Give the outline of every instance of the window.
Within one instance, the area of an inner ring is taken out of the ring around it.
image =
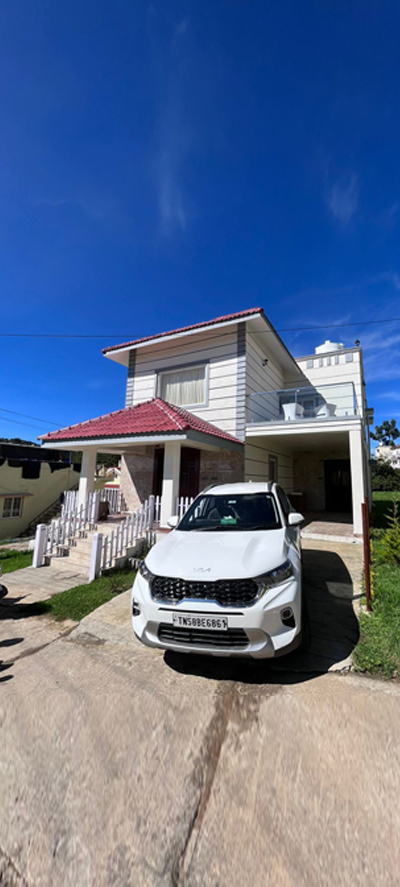
[[[319,358],[318,364],[320,368],[321,367],[323,366],[323,358]]]
[[[286,523],[289,514],[292,510],[291,504],[286,494],[281,487],[277,487],[277,490],[276,490],[280,504],[282,508]]]
[[[329,355],[327,358],[327,365],[330,366],[331,364],[331,358]]]
[[[313,368],[313,359],[308,359],[306,364],[307,368]]]
[[[164,400],[177,406],[185,406],[206,405],[207,398],[206,387],[206,366],[197,366],[160,373],[158,379],[158,396]]]
[[[3,507],[2,518],[17,518],[21,517],[22,513],[22,497],[17,496],[15,497],[4,497]]]
[[[351,352],[347,352],[345,358],[346,362],[353,362],[353,353]]]
[[[337,353],[334,357],[334,362],[335,364],[339,364],[339,356]]]
[[[251,531],[275,529],[280,528],[281,524],[274,497],[269,493],[213,495],[210,493],[199,496],[189,509],[179,525],[179,531],[220,532]]]

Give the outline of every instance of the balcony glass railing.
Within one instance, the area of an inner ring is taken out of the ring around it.
[[[349,382],[328,385],[312,386],[261,392],[249,395],[247,406],[247,423],[308,421],[321,421],[331,419],[348,417],[357,415],[357,403],[353,383]]]

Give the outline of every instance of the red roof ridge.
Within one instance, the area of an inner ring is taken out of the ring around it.
[[[182,426],[181,422],[176,418],[176,412],[177,408],[170,404],[160,398],[153,399],[157,405],[171,420],[175,422],[179,430],[183,430],[187,425]],[[166,409],[168,406],[169,410]]]
[[[105,354],[115,350],[132,346],[148,341],[178,334],[220,323],[226,322],[255,314],[264,314],[263,308],[257,307],[255,308],[247,309],[218,317],[207,321],[202,321],[198,323],[140,338],[127,342],[103,348],[101,353]]]

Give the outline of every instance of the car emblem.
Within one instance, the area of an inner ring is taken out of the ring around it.
[[[211,570],[211,568],[207,568],[200,567],[196,568],[193,568],[194,572],[199,573],[209,573]]]

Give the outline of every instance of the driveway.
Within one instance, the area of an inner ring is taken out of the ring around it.
[[[400,746],[400,685],[373,681],[342,670],[333,674],[326,669],[340,666],[355,640],[347,577],[359,576],[359,564],[353,546],[341,546],[348,552],[327,551],[327,555],[336,554],[339,578],[319,579],[320,561],[312,555],[306,569],[307,586],[316,597],[328,594],[336,600],[333,636],[327,617],[314,631],[313,659],[283,664],[229,663],[166,654],[142,647],[131,636],[124,595],[85,619],[71,635],[59,637],[59,625],[46,645],[18,657],[18,643],[8,648],[12,619],[2,622],[2,655],[8,680],[0,684],[0,879],[9,887],[81,887],[140,887],[144,885],[179,885],[225,887],[247,883],[271,887],[353,885],[397,885],[400,866],[399,834]],[[319,653],[323,633],[327,633],[328,656]]]

